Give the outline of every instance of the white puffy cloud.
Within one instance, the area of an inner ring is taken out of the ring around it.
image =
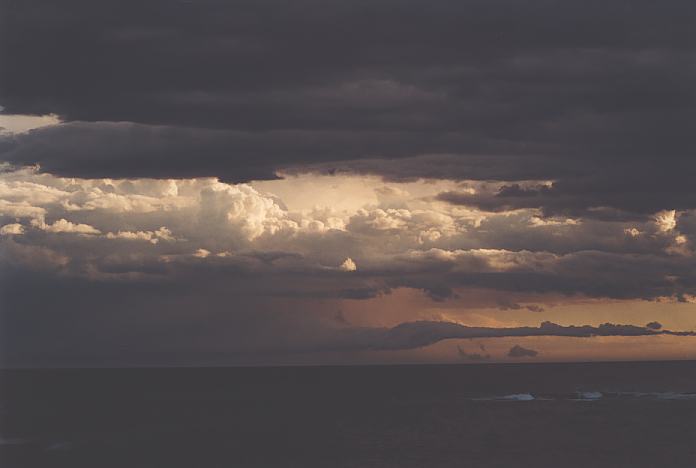
[[[200,206],[199,219],[202,226],[211,226],[224,232],[235,231],[242,234],[247,240],[253,240],[265,234],[272,235],[284,230],[295,231],[301,228],[297,222],[289,218],[286,210],[280,206],[274,197],[265,196],[246,184],[234,185],[219,183],[213,183],[200,190]]]
[[[210,256],[211,252],[205,249],[199,248],[201,249],[197,249],[193,254],[194,257],[203,258]]]
[[[154,231],[119,231],[115,233],[111,232],[107,233],[106,237],[110,239],[139,240],[143,240],[155,244],[162,240],[167,241],[171,241],[175,240],[170,230],[165,227],[161,227]]]
[[[665,210],[658,212],[655,216],[655,223],[657,227],[659,232],[667,232],[672,230],[677,226],[677,221],[676,210]]]
[[[62,218],[51,224],[47,224],[43,222],[34,222],[32,225],[47,232],[54,233],[72,233],[89,235],[100,234],[101,231],[87,224],[79,223],[74,223]]]
[[[174,278],[181,274],[203,279],[209,271],[296,275],[281,281],[257,281],[255,289],[267,288],[269,294],[332,294],[352,298],[368,298],[399,287],[422,289],[433,298],[450,298],[455,290],[471,283],[481,287],[508,289],[532,282],[536,290],[560,290],[564,294],[578,291],[593,295],[611,294],[611,287],[597,284],[600,277],[626,288],[631,274],[637,278],[632,291],[645,283],[647,297],[655,294],[679,297],[694,293],[688,263],[693,254],[694,212],[662,211],[647,219],[626,221],[543,217],[537,209],[520,209],[493,213],[444,203],[434,197],[443,187],[415,183],[386,185],[378,179],[360,180],[361,201],[334,207],[322,205],[321,190],[329,190],[333,201],[341,190],[350,198],[350,182],[342,179],[333,187],[330,178],[291,181],[298,193],[293,199],[287,182],[278,182],[292,202],[292,208],[270,191],[274,183],[232,185],[211,178],[176,180],[133,179],[127,180],[61,178],[24,169],[0,173],[0,224],[4,243],[14,236],[16,244],[48,248],[71,263],[66,274],[103,278],[145,277]],[[676,279],[662,286],[656,278],[661,274]],[[483,191],[485,185],[479,182],[461,190]],[[608,275],[619,264],[626,276]],[[652,276],[630,268],[661,272]],[[357,271],[361,274],[335,276],[342,272]]]
[[[0,199],[0,215],[17,218],[43,219],[46,213],[46,209],[37,206],[33,206],[25,201],[16,202]]]
[[[342,264],[339,267],[340,270],[348,272],[356,271],[357,269],[356,263],[350,258],[346,258]]]
[[[8,224],[0,227],[0,235],[20,235],[24,233],[24,228],[21,224],[17,223]]]
[[[360,209],[356,215],[351,220],[350,229],[355,231],[372,232],[395,230],[399,230],[405,227],[412,217],[412,213],[408,210],[404,209],[385,209],[378,208],[372,210]]]

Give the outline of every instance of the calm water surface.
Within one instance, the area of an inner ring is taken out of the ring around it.
[[[92,468],[129,467],[483,467],[561,468],[566,467],[633,467],[694,468],[696,459],[696,362],[619,363],[261,368],[50,370],[16,370],[0,372],[2,411],[0,431],[0,463],[3,468],[48,467]]]

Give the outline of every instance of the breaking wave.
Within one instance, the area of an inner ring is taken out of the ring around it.
[[[577,391],[577,392],[565,394],[554,394],[518,393],[506,395],[499,395],[470,398],[475,401],[534,401],[538,400],[547,401],[561,400],[574,401],[624,400],[696,400],[696,392],[678,393],[680,392],[611,392],[589,391]]]
[[[575,398],[575,400],[582,401],[593,401],[601,399],[605,396],[602,392],[595,391],[591,391],[589,392],[578,392],[577,394],[577,398]]]
[[[531,401],[536,399],[535,396],[530,393],[520,393],[518,394],[513,394],[502,396],[495,396],[489,397],[475,398],[475,400],[486,400],[509,401]]]

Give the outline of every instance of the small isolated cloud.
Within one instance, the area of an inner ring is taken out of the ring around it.
[[[525,348],[519,345],[514,345],[508,352],[508,357],[515,358],[531,357],[535,357],[539,354],[536,350]]]
[[[198,248],[193,254],[194,257],[203,258],[207,258],[211,253],[211,252],[205,249],[201,248]]]
[[[544,308],[538,305],[532,304],[524,305],[506,300],[498,300],[498,310],[520,310],[524,309],[533,312],[543,312]]]
[[[647,323],[645,326],[646,328],[654,330],[658,330],[662,328],[662,324],[656,321],[654,321]]]
[[[487,353],[480,353],[476,352],[470,353],[466,352],[461,346],[457,346],[458,355],[462,359],[473,361],[480,361],[489,360],[491,357],[491,355]],[[485,347],[482,345],[480,345],[481,350],[485,352]]]
[[[22,225],[18,223],[9,224],[5,225],[0,228],[0,235],[20,235],[24,233],[24,229]]]
[[[350,258],[346,258],[343,263],[338,268],[342,271],[350,272],[355,271],[357,270],[357,266],[355,262]]]

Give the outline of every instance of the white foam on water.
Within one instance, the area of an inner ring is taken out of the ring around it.
[[[29,442],[28,440],[19,438],[4,438],[0,437],[0,446],[7,445],[19,445],[24,444]]]
[[[696,393],[662,392],[616,392],[585,391],[572,394],[556,395],[537,397],[530,393],[520,393],[501,396],[493,396],[474,398],[471,400],[480,401],[555,401],[560,400],[586,402],[605,400],[696,400]]]
[[[595,391],[591,391],[589,392],[578,392],[578,396],[579,397],[574,400],[581,401],[595,401],[603,398],[604,397],[603,393]]]
[[[530,401],[535,399],[535,398],[532,394],[528,393],[522,393],[520,394],[514,394],[505,396],[502,398],[506,400],[521,401]]]
[[[531,401],[536,399],[532,394],[528,393],[521,393],[519,394],[513,394],[502,396],[494,396],[490,397],[474,398],[474,400],[483,401]]]

